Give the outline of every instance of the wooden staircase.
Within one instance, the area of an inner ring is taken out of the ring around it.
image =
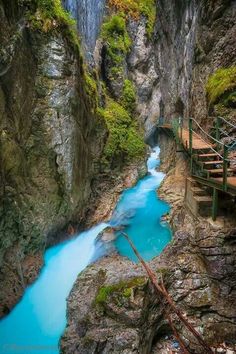
[[[189,209],[192,213],[194,215],[197,217],[199,215],[204,217],[208,217],[211,215],[213,198],[209,194],[209,193],[205,187],[197,182],[194,178],[190,177],[187,178],[186,189],[186,199],[185,197],[186,204]]]
[[[218,153],[213,153],[210,148],[209,150],[208,148],[208,152],[202,153],[202,149],[195,149],[193,158],[194,158],[196,164],[199,165],[200,169],[205,176],[209,179],[220,178],[223,180],[225,173],[225,178],[231,177],[235,176],[236,172],[236,170],[233,169],[229,167],[229,163],[228,161],[224,162],[224,161],[220,156]],[[224,167],[225,162],[226,164],[226,170]]]
[[[213,221],[216,219],[218,208],[218,192],[220,191],[232,196],[236,197],[236,169],[231,168],[229,163],[234,162],[228,158],[228,152],[229,146],[220,141],[220,118],[226,123],[229,123],[220,116],[217,120],[215,137],[211,136],[208,132],[204,130],[194,118],[188,119],[188,129],[181,118],[172,120],[171,124],[164,124],[163,120],[159,126],[160,129],[172,131],[174,137],[177,143],[178,151],[184,151],[190,160],[191,186],[189,178],[187,181],[187,203],[194,214],[202,214],[207,215],[211,209]],[[236,129],[236,127],[231,122],[230,125]],[[197,126],[195,131],[193,125]],[[236,145],[236,140],[234,144]]]

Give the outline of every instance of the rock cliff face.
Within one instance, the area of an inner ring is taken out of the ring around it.
[[[235,65],[236,57],[234,40],[235,36],[235,1],[213,1],[209,0],[195,1],[167,1],[157,0],[157,16],[153,42],[148,40],[144,32],[144,22],[129,22],[128,31],[134,41],[125,66],[137,89],[140,115],[149,136],[159,116],[165,116],[168,120],[179,115],[186,117],[192,115],[203,125],[207,127],[211,125],[218,108],[209,104],[206,89],[207,79],[216,69]],[[184,206],[185,178],[188,173],[188,167],[184,157],[181,153],[176,154],[176,147],[169,137],[158,136],[162,149],[162,167],[168,174],[161,188],[161,196],[172,204],[172,212],[168,218],[174,230],[173,242],[166,248],[161,256],[154,259],[150,265],[157,275],[162,273],[166,286],[178,305],[210,345],[218,348],[220,352],[235,353],[235,335],[236,331],[235,314],[235,220],[226,217],[215,224],[205,218],[194,218]],[[106,258],[87,268],[77,280],[68,299],[68,324],[61,342],[62,353],[138,353],[142,354],[165,353],[173,349],[173,344],[167,349],[171,331],[165,318],[166,304],[159,298],[145,279],[141,268],[118,256]],[[173,318],[176,326],[184,338],[191,352],[202,354],[204,350],[196,344],[174,316]],[[226,116],[235,117],[235,110],[231,109],[225,111]],[[141,276],[143,283],[134,283]],[[177,346],[176,352],[181,352]]]
[[[146,22],[144,18],[139,21],[131,21],[129,25],[129,31],[133,40],[132,48],[127,60],[130,74],[137,90],[137,111],[139,115],[139,119],[145,130],[145,138],[148,140],[156,126],[157,120],[160,115],[160,107],[159,103],[161,99],[159,76],[156,65],[154,42],[154,36],[148,38],[146,30]]]
[[[88,1],[84,0],[64,0],[63,2],[65,7],[72,15],[74,19],[76,19],[78,30],[84,45],[84,51],[86,56],[89,61],[92,60],[93,53],[95,48],[97,38],[98,38],[103,17],[104,17],[105,11],[106,0],[92,0]]]
[[[235,65],[236,60],[234,39],[236,34],[235,19],[236,6],[235,1],[213,1],[209,0],[195,1],[161,1],[157,1],[158,13],[158,19],[156,29],[156,54],[158,71],[160,75],[161,104],[163,108],[163,114],[168,120],[172,117],[181,115],[186,117],[193,116],[201,122],[206,124],[206,120],[209,115],[209,105],[207,101],[206,88],[207,79],[216,69]]]
[[[91,182],[96,174],[95,168],[101,154],[106,133],[105,125],[95,114],[96,104],[88,89],[81,56],[74,49],[67,36],[60,32],[45,33],[32,29],[25,17],[25,9],[17,6],[15,1],[1,1],[0,6],[0,19],[2,26],[0,37],[1,52],[0,75],[0,133],[1,195],[0,220],[1,243],[0,266],[1,292],[0,299],[1,307],[0,314],[6,313],[23,292],[26,285],[34,280],[42,263],[42,254],[46,245],[56,242],[55,237],[62,229],[66,235],[69,224],[69,233],[73,231],[73,223],[79,224],[84,218],[89,207],[89,201],[92,193]]]

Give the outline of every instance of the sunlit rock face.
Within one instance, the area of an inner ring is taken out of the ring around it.
[[[64,6],[71,14],[76,21],[81,38],[86,50],[86,55],[89,60],[95,48],[96,41],[98,37],[105,9],[106,0],[63,0]]]
[[[160,112],[160,99],[161,101],[160,92],[159,77],[156,65],[155,64],[156,60],[155,55],[154,38],[148,38],[146,28],[146,20],[142,17],[139,21],[130,21],[128,29],[132,40],[132,47],[127,59],[128,64],[129,74],[135,85],[137,93],[137,111],[140,121],[144,127],[145,131],[145,140],[149,140],[149,138],[155,128]]]

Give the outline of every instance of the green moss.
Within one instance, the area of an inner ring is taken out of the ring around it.
[[[35,16],[31,19],[35,21],[34,22],[35,26],[37,26],[41,29],[42,29],[46,32],[50,30],[54,27],[56,27],[62,24],[66,25],[71,26],[75,25],[75,21],[70,17],[69,13],[65,11],[62,5],[60,0],[35,0],[36,10]]]
[[[95,300],[96,304],[101,304],[105,302],[106,302],[106,301],[108,297],[114,290],[114,286],[105,286],[101,288],[100,288]]]
[[[225,107],[232,108],[236,108],[236,91],[235,91],[231,93],[228,93],[223,97],[222,102]]]
[[[96,102],[96,107],[98,103],[98,98],[97,83],[94,78],[90,74],[85,72],[85,89],[88,95],[92,97]]]
[[[150,38],[153,32],[156,16],[156,4],[155,0],[109,0],[109,5],[114,8],[118,11],[122,12],[126,15],[126,19],[127,18],[133,17],[131,18],[138,20],[142,14],[144,16],[147,18],[147,25],[146,23],[147,33],[148,37]]]
[[[5,171],[5,173],[8,177],[9,175],[13,177],[18,176],[22,174],[21,172],[23,168],[23,162],[24,158],[23,158],[21,150],[19,147],[12,138],[8,137],[4,131],[2,131],[1,138],[2,160],[2,166]]]
[[[99,304],[102,305],[107,302],[108,298],[111,296],[118,298],[122,297],[123,298],[128,298],[131,296],[133,287],[134,288],[143,287],[146,283],[146,278],[142,277],[136,277],[126,282],[122,281],[113,285],[104,286],[100,288],[98,292],[95,300],[95,304]]]
[[[159,274],[164,275],[162,276],[169,275],[170,274],[170,270],[166,268],[158,268],[156,272]]]
[[[131,113],[133,113],[135,109],[136,103],[136,94],[135,89],[133,84],[130,80],[125,80],[124,83],[124,85],[122,99],[122,104],[125,108],[125,109]]]
[[[216,71],[213,75],[209,77],[206,87],[206,89],[209,101],[210,104],[214,104],[219,102],[222,98],[225,100],[229,94],[236,90],[236,66],[231,66],[233,67],[225,68],[221,68]],[[227,100],[226,103],[227,105]]]
[[[125,290],[124,288],[123,295],[125,298],[130,298],[132,293],[132,288],[126,288]]]
[[[67,37],[70,43],[76,51],[80,56],[80,47],[79,38],[77,33],[75,21],[71,18],[69,13],[63,8],[60,0],[34,0],[30,5],[30,9],[28,12],[28,20],[31,27],[32,28],[46,33],[57,30],[60,32],[64,33]]]
[[[131,41],[126,28],[126,23],[125,19],[121,13],[114,15],[110,18],[103,24],[101,34],[103,39],[107,45],[107,51],[114,65],[121,64],[124,59],[124,55],[126,55],[131,45]]]
[[[103,110],[100,109],[99,112],[104,117],[109,133],[104,152],[106,160],[110,163],[114,160],[117,164],[120,161],[124,162],[128,160],[132,160],[138,157],[143,155],[145,151],[145,145],[141,135],[138,131],[133,120],[127,110],[118,103],[108,98],[106,108]]]

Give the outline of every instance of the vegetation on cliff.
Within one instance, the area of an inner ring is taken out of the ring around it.
[[[105,160],[112,165],[115,163],[120,164],[126,161],[130,161],[144,155],[145,145],[136,125],[135,122],[127,111],[121,105],[110,98],[107,98],[107,103],[105,109],[99,109],[100,113],[104,118],[108,128],[109,134],[106,144],[104,152]]]
[[[35,29],[43,32],[48,33],[52,31],[59,31],[65,34],[70,43],[75,51],[80,55],[80,46],[79,37],[76,30],[76,24],[74,19],[72,19],[70,15],[63,7],[60,0],[34,0],[30,5],[29,9],[27,16],[31,27]]]
[[[131,47],[132,42],[127,30],[126,18],[123,12],[119,12],[111,15],[102,26],[101,36],[103,40],[106,49],[104,58],[105,62],[105,83],[108,89],[106,93],[106,101],[105,108],[100,109],[100,113],[104,118],[108,128],[109,133],[104,152],[104,159],[106,163],[113,167],[118,167],[124,163],[142,157],[145,150],[145,146],[142,135],[137,126],[135,119],[136,97],[136,93],[134,85],[127,77],[126,62],[126,57]]]
[[[102,27],[101,35],[103,40],[106,45],[106,49],[107,57],[109,61],[110,70],[109,71],[109,79],[114,81],[116,80],[119,75],[122,79],[124,75],[124,61],[129,50],[131,45],[131,40],[128,34],[126,26],[126,22],[123,15],[119,13],[114,15],[105,22]]]
[[[228,68],[221,68],[217,70],[214,74],[209,77],[206,87],[208,98],[211,105],[219,102],[220,101],[226,106],[235,105],[236,101],[236,66],[232,66]]]
[[[138,20],[142,15],[146,17],[147,21],[147,26],[146,24],[148,38],[149,37],[150,39],[151,34],[152,34],[155,22],[156,14],[156,7],[155,0],[109,0],[109,5],[119,11],[124,13],[127,19],[131,17],[136,20]]]
[[[33,2],[36,8],[36,11],[34,17],[32,15],[31,20],[32,20],[34,25],[40,29],[42,29],[46,32],[61,25],[74,26],[75,22],[70,16],[68,12],[66,12],[63,8],[60,0],[36,0]]]
[[[125,109],[131,114],[134,112],[136,104],[136,94],[134,85],[130,80],[126,79],[124,82],[123,93],[121,102]]]

